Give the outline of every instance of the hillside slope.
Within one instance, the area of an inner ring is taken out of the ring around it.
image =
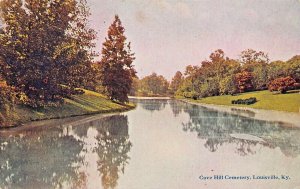
[[[20,124],[32,121],[51,119],[71,117],[76,116],[94,114],[102,113],[119,112],[129,110],[135,107],[133,104],[127,104],[123,105],[113,102],[103,95],[92,91],[85,90],[85,93],[82,95],[74,95],[69,99],[65,99],[64,105],[57,107],[49,107],[34,109],[21,105],[17,105],[14,112],[13,119],[9,121],[11,125],[20,125]]]

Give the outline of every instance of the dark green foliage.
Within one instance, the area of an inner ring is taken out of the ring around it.
[[[244,104],[249,105],[253,104],[257,102],[257,99],[254,97],[250,97],[252,98],[244,99],[232,100],[232,104]]]

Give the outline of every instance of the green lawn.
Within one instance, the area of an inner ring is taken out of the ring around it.
[[[57,107],[50,107],[35,109],[20,105],[16,107],[15,112],[15,116],[14,124],[26,123],[27,122],[32,121],[49,119],[70,117],[75,116],[93,114],[102,113],[119,112],[131,109],[136,105],[130,104],[123,105],[115,103],[111,101],[105,96],[95,92],[85,90],[85,94],[81,95],[75,95],[69,99],[65,99],[64,105]]]
[[[266,91],[251,92],[245,93],[240,94],[236,96],[226,95],[222,96],[208,97],[198,100],[192,100],[195,102],[210,104],[225,105],[235,106],[240,107],[247,107],[261,109],[273,110],[277,110],[291,112],[299,112],[300,104],[300,97],[299,90],[293,90],[295,91],[290,91],[289,90],[287,94],[273,94],[272,92]],[[251,97],[256,97],[258,101],[254,104],[250,105],[235,105],[231,104],[232,99],[233,100],[250,98]]]

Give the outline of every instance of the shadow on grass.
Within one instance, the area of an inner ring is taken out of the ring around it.
[[[274,95],[278,95],[291,94],[300,93],[300,90],[292,90],[288,91],[286,93],[282,93],[278,91],[275,91],[271,93]]]
[[[286,94],[300,93],[300,90],[290,90],[292,91],[287,91]]]

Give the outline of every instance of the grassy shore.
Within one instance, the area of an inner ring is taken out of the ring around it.
[[[299,90],[293,90],[295,91],[290,91],[286,94],[275,94],[271,92],[267,91],[260,91],[244,93],[235,96],[229,95],[220,96],[208,97],[197,100],[191,100],[191,101],[200,103],[209,104],[223,105],[241,107],[246,107],[259,109],[274,110],[292,112],[299,112],[300,104],[300,97]],[[251,97],[255,97],[259,101],[254,104],[250,105],[235,105],[231,104],[232,99],[233,100],[250,98]]]
[[[65,99],[64,105],[57,107],[50,107],[35,109],[20,105],[16,106],[15,112],[14,119],[11,125],[18,125],[32,121],[51,119],[63,118],[76,116],[93,114],[104,113],[119,112],[128,110],[132,109],[136,106],[130,103],[130,104],[123,105],[113,102],[103,95],[92,91],[85,90],[85,93],[82,95],[74,95],[69,99]]]

